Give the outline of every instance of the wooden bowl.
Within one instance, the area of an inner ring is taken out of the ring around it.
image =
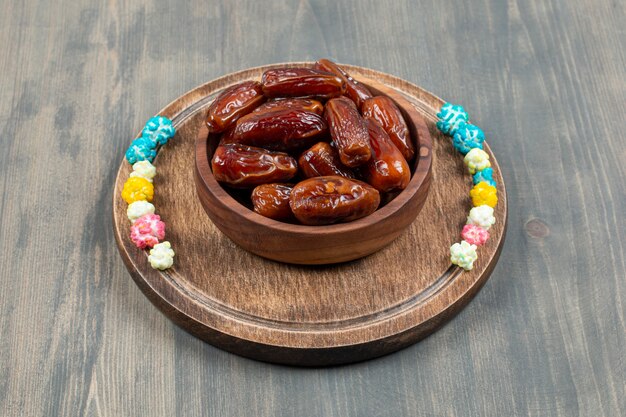
[[[396,103],[403,113],[416,148],[416,157],[412,165],[413,174],[408,187],[387,204],[368,216],[349,223],[321,226],[309,226],[285,223],[261,216],[240,203],[214,179],[210,164],[217,141],[216,137],[208,136],[208,129],[203,125],[198,132],[195,147],[195,182],[197,194],[202,206],[212,221],[226,236],[245,249],[260,256],[277,261],[296,264],[331,264],[357,259],[376,252],[394,240],[415,220],[427,197],[431,180],[432,146],[431,136],[424,120],[415,107],[396,90],[370,79],[357,79],[368,86],[374,95],[387,95]]]

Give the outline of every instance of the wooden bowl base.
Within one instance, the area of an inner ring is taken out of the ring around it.
[[[464,307],[485,282],[495,266],[504,240],[507,211],[506,192],[497,162],[491,154],[500,201],[496,209],[497,224],[490,230],[491,238],[479,251],[479,258],[472,271],[466,272],[449,264],[449,246],[460,239],[460,232],[470,208],[469,192],[472,181],[450,139],[440,134],[435,127],[436,113],[443,101],[419,87],[392,76],[360,67],[345,66],[352,75],[372,78],[401,92],[424,116],[433,139],[432,183],[429,195],[418,218],[392,243],[376,253],[355,261],[329,266],[297,266],[270,261],[243,250],[221,233],[207,217],[196,196],[194,181],[194,141],[206,108],[215,94],[228,85],[248,79],[258,79],[267,66],[238,72],[212,81],[184,95],[169,105],[160,114],[174,119],[178,134],[157,155],[154,202],[158,213],[167,224],[166,237],[176,251],[175,266],[164,272],[153,270],[147,260],[147,252],[137,249],[129,239],[129,222],[126,216],[126,204],[120,197],[121,189],[132,168],[124,160],[119,170],[113,199],[115,235],[123,258],[135,282],[151,301],[167,316],[189,332],[218,347],[245,356],[265,361],[304,366],[339,364],[363,360],[395,351],[411,344],[430,334]]]

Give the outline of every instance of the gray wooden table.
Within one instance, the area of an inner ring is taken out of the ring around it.
[[[1,0],[0,20],[0,222],[0,416],[164,416],[168,415],[267,416],[626,416],[626,339],[625,214],[626,14],[623,2],[603,0],[466,1],[254,1],[152,2],[64,0],[58,2]],[[189,89],[225,73],[261,64],[328,57],[398,75],[466,108],[485,131],[506,177],[510,205],[508,237],[499,265],[479,296],[456,318],[427,340],[396,354],[355,365],[326,369],[297,369],[256,362],[225,353],[190,336],[165,319],[136,288],[117,253],[111,222],[112,184],[126,146],[150,115]]]

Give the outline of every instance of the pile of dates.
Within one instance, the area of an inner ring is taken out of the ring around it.
[[[366,86],[359,83],[333,62],[322,58],[313,68],[281,68],[268,70],[263,74],[261,82],[249,81],[232,86],[220,94],[209,108],[206,122],[212,137],[220,139],[211,162],[214,177],[224,186],[252,190],[250,198],[255,212],[275,220],[313,225],[322,225],[355,220],[372,214],[382,202],[387,202],[407,186],[411,177],[409,164],[414,158],[414,148],[406,122],[394,102],[386,96],[373,96]]]

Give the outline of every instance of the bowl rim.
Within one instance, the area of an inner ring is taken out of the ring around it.
[[[432,167],[432,138],[424,118],[409,101],[394,89],[368,77],[356,75],[354,78],[380,94],[381,88],[385,90],[383,94],[391,98],[406,115],[408,114],[415,129],[417,136],[415,157],[413,174],[408,186],[386,205],[367,216],[350,222],[316,226],[286,223],[263,216],[246,207],[232,197],[217,181],[213,176],[208,157],[208,129],[204,121],[196,135],[195,150],[195,173],[205,191],[210,194],[225,209],[248,221],[266,229],[270,229],[285,233],[298,233],[312,235],[323,235],[352,232],[363,230],[398,213],[410,200],[414,198],[423,187],[429,187]]]

